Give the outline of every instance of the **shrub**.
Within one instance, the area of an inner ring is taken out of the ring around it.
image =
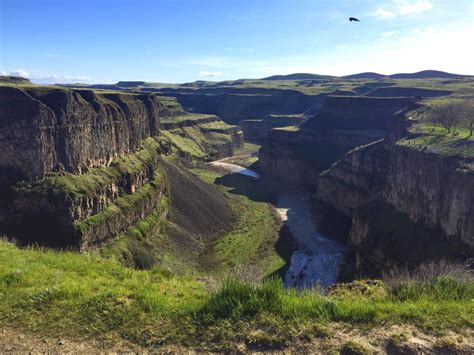
[[[382,276],[392,297],[398,300],[416,300],[422,298],[434,300],[467,300],[474,297],[474,276],[467,264],[453,263],[442,260],[441,261],[424,263],[418,267],[411,271],[406,268],[394,268]]]

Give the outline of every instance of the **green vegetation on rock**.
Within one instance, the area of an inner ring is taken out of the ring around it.
[[[411,127],[412,136],[402,140],[397,144],[405,145],[417,149],[421,149],[440,154],[463,157],[470,157],[474,156],[474,136],[470,136],[468,129],[462,128],[457,128],[455,134],[447,132],[445,128],[437,125],[426,123],[418,124]]]

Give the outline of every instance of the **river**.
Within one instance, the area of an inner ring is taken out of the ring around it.
[[[283,220],[289,228],[298,246],[292,255],[289,268],[284,278],[285,287],[294,287],[300,289],[319,285],[323,287],[331,285],[336,281],[338,269],[343,257],[345,246],[339,242],[323,235],[316,230],[311,215],[311,197],[309,192],[303,189],[289,189],[283,186],[279,191],[275,207]],[[260,174],[238,165],[220,161],[209,163],[232,173],[238,173],[258,179]]]

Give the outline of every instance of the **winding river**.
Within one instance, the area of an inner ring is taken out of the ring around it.
[[[345,249],[343,244],[323,235],[316,230],[311,215],[311,201],[309,192],[303,189],[290,189],[282,187],[279,191],[276,208],[282,219],[289,228],[297,243],[298,247],[292,255],[289,268],[285,276],[284,281],[286,287],[294,287],[299,289],[313,287],[317,285],[324,287],[333,284],[336,280],[338,269],[341,263]],[[209,163],[232,173],[236,173],[256,178],[260,178],[259,174],[251,170],[238,165],[220,161]]]

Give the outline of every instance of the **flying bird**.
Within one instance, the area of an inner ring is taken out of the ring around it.
[[[350,22],[355,21],[359,22],[361,21],[356,18],[352,17],[350,17],[349,20]]]

